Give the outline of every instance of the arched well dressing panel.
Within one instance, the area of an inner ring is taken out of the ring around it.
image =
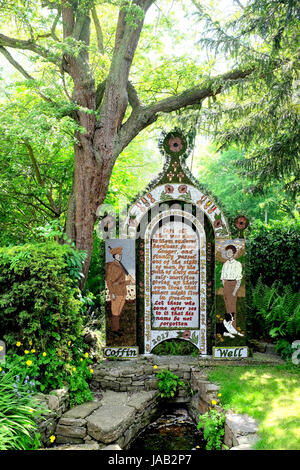
[[[202,355],[207,355],[206,314],[206,241],[204,227],[192,214],[181,210],[171,209],[160,213],[151,220],[145,232],[145,315],[144,320],[145,354],[150,354],[153,348],[159,343],[168,339],[179,338],[192,342],[199,350]]]

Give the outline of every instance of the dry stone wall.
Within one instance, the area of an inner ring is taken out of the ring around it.
[[[161,412],[158,394],[158,380],[155,374],[161,370],[169,370],[177,375],[190,386],[191,393],[182,389],[172,402],[186,405],[189,413],[196,423],[200,415],[208,411],[212,405],[212,401],[218,402],[219,386],[210,383],[204,370],[198,368],[199,360],[193,357],[167,356],[168,357],[142,358],[130,361],[119,362],[105,361],[95,367],[93,381],[90,388],[95,391],[102,390],[102,396],[95,400],[69,409],[69,397],[66,389],[56,390],[49,395],[39,395],[38,397],[49,411],[45,418],[39,422],[39,426],[43,445],[47,447],[51,434],[56,436],[55,444],[59,446],[52,449],[75,450],[88,450],[127,449],[140,431],[157,418]],[[224,444],[232,450],[252,449],[257,439],[258,423],[247,415],[240,415],[230,411],[226,412],[218,404],[213,407],[226,414]]]

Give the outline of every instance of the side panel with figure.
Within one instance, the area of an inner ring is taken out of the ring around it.
[[[131,346],[136,345],[136,297],[135,274],[135,241],[127,239],[115,239],[106,241],[106,346]]]
[[[240,346],[246,344],[245,286],[245,243],[244,239],[220,239],[216,241],[216,345],[221,346]]]

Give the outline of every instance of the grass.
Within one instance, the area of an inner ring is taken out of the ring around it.
[[[255,446],[256,450],[300,450],[300,367],[290,364],[274,366],[267,365],[242,367],[228,366],[218,367],[209,373],[209,380],[220,385],[222,395],[221,404],[238,413],[245,413],[259,421],[259,440]]]

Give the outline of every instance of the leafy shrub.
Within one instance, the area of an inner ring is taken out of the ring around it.
[[[0,337],[4,338],[8,346],[15,348],[18,341],[28,345],[34,337],[36,348],[43,350],[59,346],[63,343],[80,336],[82,332],[82,319],[80,313],[81,303],[78,297],[79,291],[77,287],[77,282],[80,277],[83,258],[83,254],[66,245],[60,245],[54,242],[34,244],[4,248],[0,248]]]
[[[185,384],[179,377],[168,370],[162,370],[156,374],[156,376],[159,380],[158,384],[159,392],[159,396],[162,398],[173,398],[175,395],[179,386],[186,388]]]
[[[263,283],[270,287],[276,280],[279,286],[290,285],[295,293],[299,290],[298,270],[299,262],[300,224],[298,221],[283,221],[273,221],[269,224],[264,224],[258,220],[252,228],[247,243],[247,260],[248,278],[253,286],[255,285],[259,277],[262,276]]]
[[[225,420],[225,415],[222,413],[214,409],[212,409],[207,412],[199,417],[199,421],[196,428],[200,429],[203,428],[203,436],[206,441],[206,450],[221,450],[223,441]]]
[[[30,389],[20,379],[18,380],[17,368],[12,368],[6,373],[0,366],[0,450],[30,450],[37,449],[40,445],[40,437],[37,430],[36,418],[41,415],[44,410],[40,409],[38,404],[31,397]]]
[[[77,348],[73,345],[68,346],[69,352],[65,348],[59,349],[52,348],[45,351],[39,351],[34,349],[22,351],[20,344],[18,354],[15,353],[7,354],[5,363],[2,368],[8,372],[14,369],[16,376],[16,383],[20,384],[32,394],[37,392],[48,393],[55,389],[61,388],[67,386],[69,391],[70,399],[70,405],[73,406],[93,399],[93,395],[89,388],[88,381],[91,379],[93,370],[89,367],[92,362],[87,352],[83,353],[83,348]]]

